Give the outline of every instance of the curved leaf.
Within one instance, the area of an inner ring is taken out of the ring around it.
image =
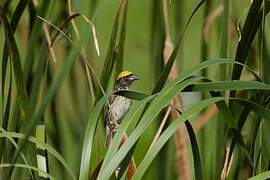
[[[114,92],[114,94],[121,95],[127,97],[131,99],[138,100],[142,100],[149,96],[149,95],[146,94],[141,92],[135,91],[125,90],[122,90]]]
[[[181,116],[172,122],[168,127],[161,135],[154,145],[153,145],[151,149],[150,148],[141,162],[133,178],[135,180],[142,179],[143,176],[147,169],[150,165],[155,157],[161,149],[169,139],[175,132],[185,120],[192,118],[194,116],[202,110],[210,105],[210,104],[215,103],[219,101],[223,101],[225,99],[221,97],[213,97],[215,98],[211,98],[201,101],[200,103],[196,104],[184,112],[183,112]]]
[[[243,29],[241,33],[241,38],[237,47],[236,55],[235,57],[235,61],[245,64],[245,61],[248,54],[248,51],[254,38],[257,31],[262,21],[262,12],[260,12],[262,1],[263,0],[254,0],[252,3],[247,16]],[[232,76],[232,80],[236,80],[239,79],[243,68],[240,66],[234,66]]]
[[[79,179],[82,180],[87,180],[89,179],[90,171],[90,167],[91,155],[94,137],[96,131],[96,127],[98,122],[98,119],[100,115],[104,105],[107,101],[108,97],[106,96],[105,96],[101,98],[95,106],[88,121],[87,126],[85,132],[83,143],[81,158],[80,168]]]
[[[22,0],[18,2],[18,5],[17,5],[15,10],[11,19],[10,25],[13,33],[14,33],[17,27],[19,21],[27,5],[29,0]],[[2,67],[2,84],[5,84],[6,66],[7,68],[8,53],[7,44],[5,43],[3,50]],[[4,85],[2,88],[2,92],[4,92]]]
[[[257,175],[250,178],[247,179],[249,180],[262,180],[269,179],[270,177],[270,171],[267,171],[263,172]]]
[[[29,169],[37,172],[43,175],[45,176],[43,177],[48,177],[48,178],[53,180],[56,178],[54,178],[49,174],[45,172],[38,168],[31,166],[23,164],[0,164],[0,168],[13,167],[17,167]]]
[[[69,173],[72,178],[72,179],[76,179],[75,175],[74,174],[69,167],[66,162],[64,158],[53,148],[49,145],[45,143],[40,141],[36,138],[31,136],[29,136],[27,140],[28,141],[40,146],[40,147],[45,149],[57,159],[66,169]],[[16,138],[23,139],[27,138],[27,136],[23,134],[19,133],[11,132],[1,132],[0,134],[0,138]]]
[[[188,131],[189,136],[192,148],[194,164],[195,175],[195,179],[197,180],[201,180],[203,179],[201,163],[201,159],[199,147],[197,142],[195,134],[191,124],[190,124],[188,120],[186,120],[185,123],[186,127]]]
[[[7,137],[8,139],[13,145],[17,150],[18,148],[18,146],[16,142],[13,138]],[[25,164],[25,165],[29,166],[29,164],[23,152],[21,152],[20,155]],[[34,177],[32,173],[30,168],[29,167],[29,172],[32,178],[34,179]],[[0,132],[2,132],[6,133],[6,132],[1,126],[0,128]]]
[[[184,89],[184,91],[193,91],[191,92],[198,91],[218,91],[237,90],[255,90],[253,89],[262,90],[270,90],[270,85],[268,84],[263,83],[255,81],[243,81],[238,80],[234,81],[222,81],[206,82],[193,84]]]
[[[20,118],[24,124],[26,120],[29,112],[29,105],[30,105],[28,97],[27,98],[26,88],[23,82],[24,78],[22,70],[21,62],[19,53],[15,39],[13,35],[13,30],[9,23],[7,18],[4,13],[4,11],[0,5],[0,21],[2,24],[4,28],[6,40],[6,43],[9,50],[12,61],[17,91],[19,99],[19,103],[21,106],[21,111]]]

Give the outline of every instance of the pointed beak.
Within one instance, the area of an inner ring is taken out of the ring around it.
[[[140,79],[140,77],[136,75],[133,74],[133,75],[129,77],[129,80],[133,81],[136,80]]]

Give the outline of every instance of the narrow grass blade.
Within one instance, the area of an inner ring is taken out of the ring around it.
[[[150,42],[151,48],[151,61],[153,62],[154,66],[154,74],[156,83],[164,66],[163,59],[163,53],[165,37],[164,19],[163,14],[162,1],[158,1],[152,0],[151,4],[152,8],[151,21]]]
[[[194,116],[198,113],[203,109],[210,105],[211,104],[225,99],[221,97],[214,97],[216,98],[212,98],[204,100],[197,104],[193,106],[186,111],[177,119],[171,123],[168,127],[161,135],[157,141],[147,153],[141,162],[138,168],[136,173],[132,179],[137,180],[142,179],[143,176],[146,171],[151,164],[153,160],[161,149],[169,139],[175,132],[184,121],[185,120],[189,119]]]
[[[56,150],[46,143],[40,141],[36,138],[31,136],[29,137],[28,137],[27,141],[34,143],[45,149],[59,161],[66,169],[72,178],[72,179],[76,179],[76,178],[74,174],[67,164],[65,160]],[[16,138],[23,139],[27,138],[27,136],[23,134],[19,133],[11,132],[1,132],[0,134],[0,138]]]
[[[17,150],[18,148],[18,146],[16,142],[13,138],[7,137],[8,139]],[[27,164],[29,167],[29,164],[24,154],[24,153],[21,152],[20,155],[22,159],[26,166]],[[32,178],[34,178],[34,176],[31,171],[31,169],[29,169],[29,172]],[[6,133],[5,129],[4,129],[0,127],[0,132],[5,132]],[[0,146],[3,147],[5,146]],[[3,142],[5,142],[4,140]]]
[[[16,8],[11,19],[10,25],[13,33],[14,33],[17,27],[19,21],[27,5],[29,0],[21,0],[16,7]],[[3,50],[2,67],[2,84],[5,84],[5,78],[7,65],[8,57],[8,53],[7,44],[5,43]],[[2,86],[2,94],[4,91],[4,86]]]
[[[237,98],[233,98],[232,100],[237,102],[244,106],[249,106],[250,109],[255,112],[258,116],[263,118],[268,121],[270,121],[270,110],[268,108],[261,105],[255,102],[249,101],[250,100],[245,100]]]
[[[73,48],[70,52],[67,58],[64,62],[61,68],[55,75],[51,85],[46,95],[42,100],[39,107],[38,107],[36,112],[32,115],[27,128],[26,132],[30,131],[35,125],[37,121],[41,118],[45,111],[47,106],[55,96],[57,93],[66,77],[69,73],[74,63],[80,52],[80,48],[83,42],[87,40],[88,38],[89,37],[87,32],[85,30],[84,32],[85,38],[74,47]]]
[[[115,19],[113,25],[112,31],[107,53],[103,67],[102,73],[101,76],[101,81],[102,85],[106,91],[110,79],[109,77],[111,76],[113,69],[114,66],[116,62],[117,50],[117,37],[119,25],[120,15],[121,9],[122,11],[123,6],[127,6],[126,2],[122,0],[119,5],[116,14]],[[101,97],[101,93],[100,91],[97,97]],[[121,45],[124,45],[124,41],[122,42],[123,44]]]
[[[29,21],[33,23],[33,27],[31,27],[31,33],[29,43],[24,61],[25,62],[23,66],[24,74],[24,83],[26,84],[28,78],[33,62],[35,55],[35,51],[38,43],[39,37],[40,32],[42,32],[42,22],[40,21],[35,21],[35,19],[32,20],[34,21]],[[30,14],[30,15],[34,15],[36,16],[38,14],[39,16],[44,17],[47,12],[49,6],[51,2],[51,0],[46,0],[48,1],[42,1],[42,2],[39,7],[40,9],[37,10],[37,13],[37,14]],[[36,11],[29,11],[35,13]],[[33,18],[37,18],[35,17],[33,17]],[[31,6],[31,3],[30,4]]]
[[[14,39],[12,27],[10,25],[6,17],[2,8],[0,6],[0,20],[3,26],[4,27],[7,46],[10,50],[10,54],[12,61],[14,73],[15,77],[16,87],[18,93],[19,101],[20,106],[21,104],[20,118],[23,124],[26,120],[29,112],[29,99],[28,99],[25,86],[23,82],[23,75],[20,57],[16,43],[15,39]]]
[[[244,25],[243,29],[241,33],[241,38],[237,47],[237,49],[235,57],[235,61],[237,61],[244,64],[250,48],[252,42],[262,22],[262,13],[261,8],[262,0],[254,0],[252,3]],[[233,70],[232,79],[233,80],[239,79],[243,68],[240,66],[234,66]]]
[[[98,174],[101,168],[103,161],[103,159],[96,167],[93,172],[90,178],[92,180],[98,179],[97,178]]]
[[[250,178],[247,179],[249,180],[262,180],[269,179],[270,177],[270,171],[267,171],[263,172],[257,175]]]
[[[198,91],[218,91],[237,90],[270,90],[270,85],[268,84],[263,83],[255,81],[245,81],[238,80],[234,81],[220,81],[197,83],[189,86],[183,91],[188,91],[186,92],[193,91],[191,92]]]
[[[201,180],[203,179],[202,170],[202,166],[200,152],[199,148],[194,131],[191,124],[190,124],[188,120],[186,120],[185,123],[186,127],[188,131],[189,136],[192,148],[194,165],[195,175],[195,179],[197,180]]]
[[[43,171],[47,173],[48,173],[48,166],[47,162],[48,162],[46,154],[46,150],[37,144],[37,167]],[[44,143],[46,143],[46,132],[45,125],[38,125],[36,128],[36,136],[38,140]],[[39,176],[45,178],[47,178],[47,176],[42,173],[38,173]]]
[[[131,99],[140,100],[142,100],[149,96],[149,95],[146,94],[141,92],[126,90],[120,90],[122,91],[117,91],[113,93],[115,94],[127,97]]]
[[[23,164],[0,164],[0,168],[15,167],[23,168],[28,169],[30,169],[39,173],[39,174],[43,174],[41,175],[48,177],[48,178],[53,180],[56,178],[54,178],[49,174],[45,172],[38,168],[31,166]]]
[[[152,94],[154,94],[160,91],[164,86],[168,77],[170,72],[173,65],[178,52],[178,50],[182,42],[182,40],[184,36],[188,26],[190,23],[192,19],[195,14],[205,1],[206,0],[202,0],[195,8],[190,16],[186,25],[183,33],[177,40],[176,45],[172,53],[169,58],[168,62],[165,66],[163,70],[160,75],[159,79],[153,90]]]
[[[90,175],[90,166],[91,156],[93,144],[94,137],[96,129],[97,124],[98,122],[98,118],[99,118],[104,105],[107,101],[108,97],[106,96],[104,96],[98,101],[94,108],[88,121],[87,127],[86,127],[82,150],[81,160],[79,178],[81,180],[88,180]]]
[[[73,48],[70,52],[67,58],[64,62],[61,68],[55,75],[51,85],[46,95],[45,95],[40,103],[40,105],[35,112],[30,118],[28,122],[28,126],[26,128],[25,133],[27,137],[36,125],[37,123],[43,115],[46,109],[48,104],[50,103],[57,93],[66,77],[69,73],[71,69],[73,64],[78,56],[80,51],[80,47],[85,40],[87,40],[89,36],[88,35],[87,31],[83,31],[83,32],[85,39],[83,39],[83,41],[79,42],[77,46],[73,47]],[[19,144],[20,149],[25,146],[26,141],[25,139]],[[14,154],[15,160],[18,155],[19,151],[16,151],[15,156]]]
[[[117,49],[116,66],[116,74],[117,74],[123,71],[124,50],[126,37],[126,31],[127,17],[128,5],[128,1],[127,1],[124,8],[122,23],[121,27],[121,31],[119,37],[119,41]]]
[[[190,70],[185,71],[178,76],[177,78],[172,81],[168,83],[168,86],[172,84],[176,84],[176,83],[181,81],[193,75],[194,75],[204,69],[209,68],[215,65],[226,64],[236,64],[236,65],[245,67],[245,69],[249,70],[249,68],[243,64],[236,61],[233,61],[229,59],[225,58],[216,58],[218,59],[213,59],[205,61],[194,67],[189,69]],[[256,76],[255,73],[254,76]]]
[[[8,122],[10,117],[11,105],[11,100],[12,84],[12,71],[10,71],[10,80],[8,88],[9,88],[8,90],[7,101],[6,105],[4,109],[3,118],[0,124],[0,127],[4,129],[5,130],[6,130],[8,126]],[[0,159],[2,159],[3,153],[5,149],[8,149],[6,148],[0,148]],[[0,140],[0,147],[4,147],[5,141],[6,140]],[[3,101],[3,105],[4,107],[4,103]]]
[[[222,17],[221,30],[220,37],[221,35],[220,46],[220,57],[225,58],[229,57],[228,56],[228,27],[229,17],[230,1],[228,0],[223,0],[223,2],[222,4],[224,8],[223,9]],[[225,66],[220,66],[219,71],[219,79],[222,80],[227,80],[227,65],[223,65]],[[220,124],[219,124],[219,125],[223,126]]]

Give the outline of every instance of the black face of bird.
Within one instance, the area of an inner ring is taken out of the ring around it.
[[[125,76],[119,79],[116,83],[122,87],[129,87],[132,83],[134,81],[139,79],[139,77],[137,75],[131,74],[127,76]]]

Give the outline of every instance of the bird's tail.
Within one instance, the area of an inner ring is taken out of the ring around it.
[[[114,134],[113,133],[111,129],[107,126],[106,126],[105,130],[106,128],[106,137],[105,144],[106,142],[106,146],[108,149],[110,144],[111,144],[113,137]],[[117,177],[118,177],[120,170],[120,166],[118,166],[115,171],[116,178]]]
[[[109,127],[107,125],[106,127],[106,140],[105,141],[107,149],[112,141],[113,135]]]

